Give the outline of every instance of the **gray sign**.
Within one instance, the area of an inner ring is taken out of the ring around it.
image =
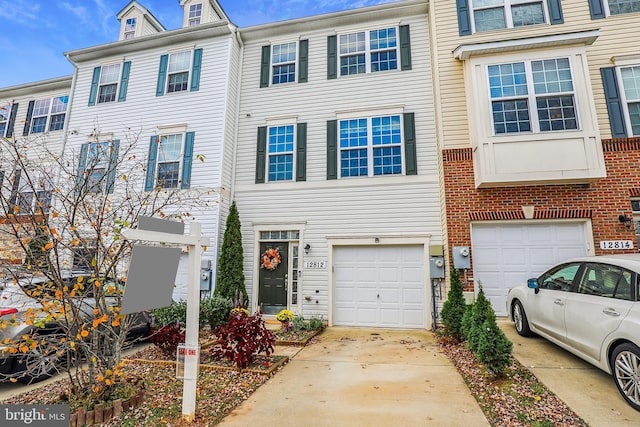
[[[131,258],[121,309],[121,315],[170,306],[172,299],[172,295],[181,253],[181,248],[174,248],[134,245]]]
[[[3,427],[26,426],[40,427],[67,427],[70,425],[69,404],[35,405],[28,405],[24,404],[18,405],[6,405],[2,404],[0,407],[0,425]]]
[[[166,220],[150,217],[142,216],[138,216],[138,229],[152,231],[161,232],[180,235],[184,234],[184,223],[180,222]]]

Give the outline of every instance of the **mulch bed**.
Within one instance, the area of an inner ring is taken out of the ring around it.
[[[474,354],[468,350],[466,343],[459,343],[443,337],[438,337],[439,347],[453,362],[479,404],[487,419],[492,426],[508,427],[517,426],[536,426],[540,427],[553,426],[587,426],[588,424],[569,408],[566,404],[550,391],[527,369],[512,357],[512,365],[507,368],[504,378],[497,378],[477,360]]]

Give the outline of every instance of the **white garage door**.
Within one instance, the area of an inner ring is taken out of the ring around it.
[[[587,255],[587,245],[585,235],[584,223],[517,224],[472,224],[472,241],[474,277],[477,285],[481,284],[486,296],[490,300],[497,316],[506,316],[506,300],[508,289],[538,275],[547,268],[556,263],[572,257]]]
[[[376,246],[374,247],[338,247],[334,249],[334,266],[333,321],[334,325],[404,328],[425,328],[426,306],[424,275],[424,246]]]

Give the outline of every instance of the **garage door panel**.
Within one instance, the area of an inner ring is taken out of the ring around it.
[[[507,314],[505,304],[508,289],[514,286],[526,282],[527,278],[535,277],[551,265],[569,258],[585,255],[587,249],[584,222],[568,222],[566,223],[529,224],[473,224],[472,229],[472,238],[474,277],[477,283],[482,283],[483,288],[497,315],[503,316]]]
[[[406,327],[425,327],[426,310],[424,284],[424,246],[376,246],[374,247],[338,247],[334,249],[334,268],[333,323],[337,325],[354,326]],[[352,289],[352,293],[344,292],[346,288]],[[344,273],[342,269],[351,269],[349,273]],[[346,312],[351,306],[351,314]],[[356,265],[355,274],[353,269]]]

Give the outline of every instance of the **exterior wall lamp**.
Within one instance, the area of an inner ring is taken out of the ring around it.
[[[632,220],[630,218],[623,214],[622,214],[618,216],[619,223],[620,222],[624,224],[626,228],[630,228]]]
[[[305,254],[309,254],[311,246],[307,243],[306,245],[305,243],[304,250]]]

